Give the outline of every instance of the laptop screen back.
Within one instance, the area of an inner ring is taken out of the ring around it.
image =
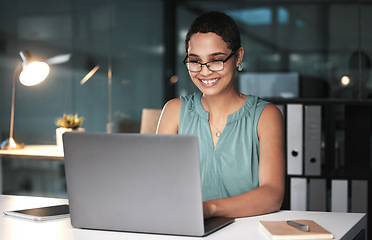
[[[70,208],[71,223],[73,227],[109,230],[202,236],[204,233],[198,146],[197,137],[193,136],[177,135],[112,134],[95,133],[67,133],[63,135],[65,165],[67,186]]]

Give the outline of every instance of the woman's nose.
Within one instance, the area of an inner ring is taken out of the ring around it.
[[[204,75],[208,75],[214,72],[212,71],[208,68],[206,64],[205,65],[201,65],[201,69],[200,74]]]

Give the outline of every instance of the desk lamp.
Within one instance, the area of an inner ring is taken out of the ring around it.
[[[13,78],[12,96],[11,107],[10,129],[10,133],[9,138],[1,143],[1,149],[9,150],[14,149],[20,149],[24,148],[24,143],[18,143],[14,140],[13,136],[14,118],[15,96],[16,88],[16,80],[18,76],[21,83],[26,86],[33,86],[38,84],[44,80],[48,76],[49,72],[49,66],[47,63],[39,61],[31,61],[31,55],[26,51],[21,51],[19,54],[23,62],[20,66],[17,67],[14,73]]]

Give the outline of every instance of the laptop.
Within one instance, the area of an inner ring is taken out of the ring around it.
[[[69,202],[71,225],[76,228],[94,229],[133,232],[194,236],[205,236],[233,222],[234,218],[212,218],[204,221],[203,216],[198,147],[197,136],[177,135],[124,134],[88,133],[74,133],[64,133],[63,140],[66,179]]]

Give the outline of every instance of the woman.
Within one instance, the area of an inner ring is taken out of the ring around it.
[[[199,141],[204,217],[208,218],[217,216],[242,217],[257,215],[276,211],[281,208],[284,192],[284,161],[283,138],[283,120],[280,111],[273,105],[254,96],[247,96],[238,92],[233,84],[237,68],[241,68],[244,50],[241,46],[239,31],[234,21],[228,16],[219,12],[209,12],[198,17],[192,24],[186,36],[186,57],[184,61],[191,79],[201,92],[192,95],[171,100],[164,106],[157,130],[157,134],[192,134],[198,136]]]

